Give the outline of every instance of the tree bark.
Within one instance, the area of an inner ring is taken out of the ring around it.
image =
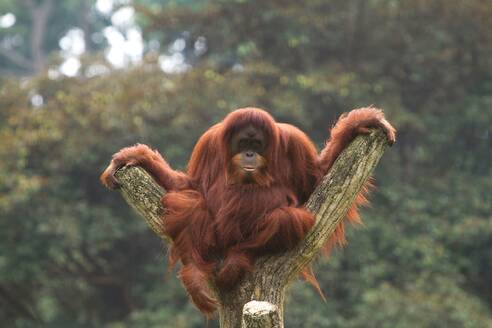
[[[36,73],[39,72],[45,68],[47,60],[46,57],[46,52],[44,48],[44,43],[49,20],[54,8],[53,0],[45,0],[38,4],[31,0],[23,0],[24,4],[30,12],[32,21],[30,47],[31,45],[32,65]]]
[[[256,261],[254,272],[246,277],[234,290],[228,291],[215,290],[217,298],[220,302],[219,317],[221,328],[274,327],[283,327],[284,309],[283,309],[285,289],[289,282],[296,278],[302,269],[310,263],[343,218],[364,184],[371,175],[388,144],[385,134],[380,130],[374,130],[371,134],[357,137],[341,154],[331,169],[316,188],[305,206],[310,211],[316,215],[316,223],[303,241],[295,249],[279,255],[262,257]],[[167,239],[162,233],[162,215],[164,210],[159,200],[165,192],[143,169],[136,167],[124,167],[115,174],[121,184],[121,191],[127,202],[139,212],[152,230],[162,238]],[[248,308],[244,305],[251,301],[269,302],[274,310],[270,317],[254,322],[266,322],[262,325],[247,326],[252,312],[250,302]]]

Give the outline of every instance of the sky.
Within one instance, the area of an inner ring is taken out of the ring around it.
[[[11,13],[7,13],[7,14],[0,16],[0,28],[9,28],[13,26],[16,22],[16,16]]]
[[[103,35],[107,41],[108,47],[105,51],[105,56],[108,62],[115,68],[125,68],[132,64],[137,64],[142,60],[144,48],[144,44],[140,28],[136,25],[134,20],[135,12],[133,7],[129,6],[119,7],[115,12],[114,8],[116,3],[112,0],[97,0],[95,7],[100,13],[110,18],[112,25],[107,27],[103,30]],[[73,76],[77,75],[81,66],[80,57],[85,51],[85,44],[83,31],[77,27],[68,31],[64,37],[60,39],[60,46],[64,60],[59,69],[62,74],[69,76]],[[97,70],[92,72],[97,75]],[[123,4],[121,0],[117,4]]]
[[[109,64],[115,69],[126,68],[141,62],[146,48],[158,50],[160,46],[158,41],[150,41],[149,45],[144,42],[141,29],[135,22],[135,11],[131,4],[131,0],[97,0],[94,9],[111,20],[111,25],[96,33],[106,40],[108,46],[104,51],[105,57]],[[75,27],[68,31],[58,42],[63,60],[59,67],[50,69],[49,73],[50,77],[55,78],[61,74],[68,76],[76,76],[80,74],[81,58],[86,50],[84,34],[82,29]],[[166,73],[180,73],[186,71],[190,66],[186,64],[183,52],[186,44],[184,39],[178,39],[165,49],[165,53],[160,54],[158,62],[162,70]],[[16,24],[16,16],[11,13],[0,14],[0,29],[8,29]],[[94,64],[85,73],[88,77],[108,73],[110,69],[102,64]],[[204,38],[199,38],[195,45],[195,51],[198,55],[206,50],[206,43]]]
[[[110,18],[112,25],[107,27],[103,30],[103,35],[107,41],[108,47],[105,51],[105,56],[108,62],[115,68],[124,68],[138,63],[142,60],[145,46],[141,31],[135,22],[135,10],[130,4],[130,0],[98,0],[95,6],[96,10]],[[78,74],[81,66],[80,57],[85,51],[84,36],[82,30],[76,28],[69,31],[60,41],[60,47],[65,60],[60,67],[60,72],[65,75],[70,76],[74,76]],[[185,62],[182,52],[186,44],[183,39],[178,39],[167,49],[168,53],[159,55],[159,64],[161,69],[167,73],[180,73],[190,68]],[[89,75],[93,75],[102,74],[108,71],[99,65],[96,65],[88,70]],[[199,39],[195,47],[196,52],[202,52],[206,49],[205,41]],[[119,6],[117,10],[114,9],[117,4]]]

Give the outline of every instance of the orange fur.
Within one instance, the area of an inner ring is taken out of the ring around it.
[[[228,251],[223,262],[218,270],[216,282],[218,287],[222,289],[232,289],[237,282],[243,278],[245,274],[253,271],[253,259],[251,254],[245,252],[240,249],[233,248]]]
[[[186,174],[172,170],[158,153],[143,145],[125,148],[115,154],[111,163],[101,177],[104,184],[111,188],[119,186],[113,172],[123,165],[140,165],[150,173],[160,185],[169,191],[162,199],[163,206],[167,209],[164,215],[164,232],[173,240],[169,258],[171,267],[180,261],[183,265],[178,275],[194,303],[202,313],[210,317],[218,303],[213,297],[208,285],[213,280],[222,291],[232,289],[245,275],[253,270],[255,259],[264,254],[285,251],[294,247],[302,240],[314,224],[314,216],[302,207],[323,175],[327,173],[341,152],[357,134],[368,133],[370,127],[382,127],[386,132],[390,143],[395,142],[395,131],[385,119],[381,110],[369,107],[355,110],[343,115],[331,131],[331,137],[319,156],[311,140],[301,131],[292,125],[278,123],[265,111],[254,108],[243,108],[230,113],[222,122],[210,128],[199,140],[192,153]],[[260,159],[259,169],[251,176],[241,171],[238,157],[231,153],[230,139],[248,125],[261,130],[266,137],[266,148]],[[346,222],[355,224],[360,223],[358,206],[367,203],[366,195],[369,185],[365,185],[347,214]],[[329,251],[333,246],[345,244],[345,223],[341,222],[326,243],[325,252]],[[311,268],[306,268],[301,275],[322,294]]]

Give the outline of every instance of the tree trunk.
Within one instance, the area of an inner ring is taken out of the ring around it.
[[[262,257],[256,261],[254,272],[246,277],[233,291],[220,291],[212,286],[220,303],[219,316],[221,328],[283,327],[285,290],[288,283],[297,277],[302,269],[310,263],[343,218],[364,184],[370,176],[388,144],[385,134],[379,130],[375,130],[369,135],[359,136],[344,150],[328,173],[316,188],[305,206],[310,211],[316,215],[316,223],[303,241],[294,249],[279,255]],[[165,191],[155,183],[143,169],[126,167],[119,170],[116,175],[121,184],[121,191],[128,203],[137,209],[154,232],[166,240],[168,238],[162,234],[162,214],[164,210],[161,206],[160,199]],[[263,301],[254,303],[249,301]]]
[[[44,43],[46,34],[46,30],[48,26],[49,19],[53,11],[54,5],[53,0],[45,0],[39,4],[32,0],[24,0],[24,3],[30,12],[32,21],[30,47],[31,45],[32,65],[36,73],[39,72],[45,68],[47,60],[46,56],[46,52],[44,48]]]

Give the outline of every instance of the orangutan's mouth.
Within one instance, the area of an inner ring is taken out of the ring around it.
[[[250,166],[244,166],[243,169],[244,171],[249,172],[254,172],[256,169],[256,167]]]

